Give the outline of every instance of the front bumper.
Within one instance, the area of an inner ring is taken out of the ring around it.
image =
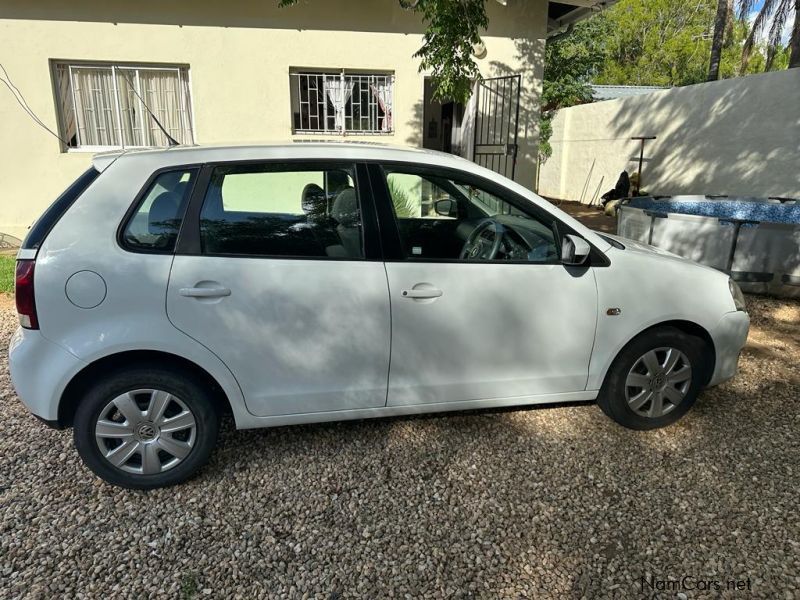
[[[82,361],[59,345],[45,338],[40,331],[18,328],[10,342],[8,359],[12,383],[21,401],[35,416],[51,425],[58,422],[58,406],[65,387],[71,379],[84,365]]]
[[[711,333],[715,348],[716,354],[715,368],[708,386],[714,386],[730,379],[737,373],[739,356],[746,343],[749,330],[749,315],[744,311],[738,311],[725,314]]]

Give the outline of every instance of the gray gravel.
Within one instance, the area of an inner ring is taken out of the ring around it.
[[[800,303],[750,298],[754,329],[736,380],[704,393],[695,408],[678,425],[656,432],[630,432],[610,422],[595,405],[304,426],[244,432],[223,431],[218,450],[201,476],[180,487],[146,493],[119,490],[97,480],[82,465],[72,447],[71,433],[48,430],[25,411],[14,395],[4,368],[0,387],[0,597],[253,597],[384,598],[388,597],[625,598],[642,596],[641,578],[679,579],[750,580],[750,592],[665,592],[661,598],[748,597],[792,598],[800,596],[800,517],[797,509],[800,468]],[[7,340],[16,322],[7,300],[0,311],[1,335]]]

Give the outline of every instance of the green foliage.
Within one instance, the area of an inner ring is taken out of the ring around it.
[[[606,61],[596,83],[639,85],[684,85],[706,81],[712,29],[716,10],[716,0],[622,0],[605,14],[612,27],[608,42]]]
[[[539,161],[542,165],[552,154],[552,147],[549,140],[550,140],[553,131],[552,127],[553,111],[549,112],[543,112],[540,117],[539,124],[538,155]]]
[[[14,256],[0,256],[0,293],[12,294],[14,292],[15,282],[15,268],[16,262]]]
[[[561,108],[589,102],[592,96],[589,83],[604,63],[605,51],[605,40],[608,34],[609,24],[602,14],[591,19],[579,23],[568,33],[550,40],[546,43],[544,77],[541,101],[542,113],[539,124],[539,144],[538,153],[540,161],[544,162],[553,153],[549,141],[552,131],[552,120],[554,111]]]
[[[593,82],[600,84],[680,86],[704,82],[707,78],[717,0],[621,0],[601,15],[610,26],[606,41],[604,62]],[[728,28],[720,62],[720,79],[738,76],[742,47],[749,32],[747,24],[740,21]],[[766,54],[764,48],[758,48],[745,73],[764,71]],[[784,64],[779,61],[774,65]]]
[[[787,66],[800,67],[800,27],[795,23],[791,34],[793,39],[788,46],[783,47],[783,36],[786,25],[794,19],[800,19],[800,4],[795,0],[738,0],[740,22],[745,22],[749,16],[755,12],[755,16],[750,30],[742,47],[742,70],[746,70],[749,65],[754,49],[758,49],[758,41],[761,40],[765,56],[765,67],[768,71],[773,67],[775,60],[782,54],[786,55]],[[791,56],[790,48],[794,43],[795,49],[794,56]]]
[[[542,96],[542,110],[548,112],[559,108],[587,102],[591,100],[591,90],[588,85],[604,64],[606,40],[609,34],[609,23],[602,13],[590,19],[579,23],[567,34],[553,38],[547,42],[545,52],[545,63]]]
[[[479,31],[488,27],[488,21],[485,8],[485,0],[420,0],[415,10],[420,12],[427,27],[423,40],[423,46],[413,55],[421,59],[420,70],[431,70],[435,88],[434,97],[440,99],[450,99],[464,103],[469,99],[473,81],[480,78],[480,72],[472,56],[473,45],[481,42]]]
[[[421,15],[423,21],[426,25],[422,47],[413,55],[421,60],[419,71],[430,70],[434,84],[434,98],[451,100],[466,103],[470,97],[473,81],[480,78],[480,73],[473,56],[473,45],[481,42],[480,31],[489,25],[485,7],[485,0],[399,0],[400,5]],[[299,0],[277,0],[280,7],[295,5]]]
[[[191,600],[196,598],[199,592],[199,583],[197,574],[193,572],[190,572],[183,575],[181,581],[180,596],[181,600]]]
[[[399,186],[395,179],[390,177],[387,180],[390,196],[394,206],[396,217],[401,218],[415,218],[419,217],[420,208],[419,203],[415,203],[408,195],[405,189]]]

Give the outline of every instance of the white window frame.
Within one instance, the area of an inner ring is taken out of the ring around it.
[[[291,68],[289,73],[290,91],[291,130],[293,135],[318,135],[361,136],[392,135],[396,132],[394,126],[395,110],[396,80],[393,72],[377,70],[373,71],[346,69],[309,69]],[[361,115],[357,118],[362,121],[367,120],[368,125],[366,129],[347,128],[347,123],[356,118],[350,100],[350,112],[347,109],[349,97],[343,103],[339,97],[340,108],[336,111],[335,104],[331,99],[336,114],[330,113],[328,91],[323,87],[323,103],[303,99],[301,83],[303,77],[308,78],[338,78],[339,93],[344,93],[349,85],[358,85],[360,92],[363,85],[381,84],[389,87],[381,99],[388,108],[388,117],[385,110],[383,118],[378,116],[379,99],[369,100],[367,106],[369,114],[365,117]],[[303,127],[303,105],[309,107],[308,127]],[[340,126],[328,127],[329,118],[339,122]],[[312,118],[323,125],[322,127],[310,127]],[[297,111],[300,115],[300,126],[296,127],[295,116]],[[310,110],[312,105],[316,107],[315,114],[311,115]],[[380,119],[382,126],[377,125]],[[297,104],[293,103],[296,97]]]
[[[76,132],[77,146],[63,145],[67,153],[79,153],[83,152],[94,153],[112,150],[154,147],[146,145],[125,144],[123,131],[119,92],[117,85],[117,71],[131,71],[137,94],[136,101],[141,115],[147,116],[143,123],[152,120],[138,95],[142,95],[139,73],[146,70],[176,72],[180,91],[186,90],[186,93],[181,93],[181,128],[190,133],[193,144],[196,138],[191,87],[191,77],[188,65],[129,64],[125,63],[97,62],[85,63],[78,61],[57,60],[53,62],[54,81],[58,90],[60,69],[66,69],[72,102],[73,116],[76,120]],[[100,145],[80,144],[80,129],[78,121],[73,69],[111,69],[113,88],[116,125],[115,132],[120,144],[110,145]],[[57,104],[60,134],[65,135],[64,125],[65,117],[61,106]]]

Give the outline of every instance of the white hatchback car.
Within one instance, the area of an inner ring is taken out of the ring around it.
[[[16,300],[21,326],[11,341],[9,361],[15,390],[32,413],[53,426],[73,426],[76,448],[89,468],[108,482],[131,488],[150,488],[184,481],[206,462],[215,444],[220,415],[231,412],[238,429],[455,410],[594,400],[615,422],[645,430],[673,423],[689,410],[701,389],[732,377],[750,325],[740,290],[726,275],[653,248],[593,232],[520,185],[465,160],[445,154],[364,144],[308,144],[275,146],[184,148],[105,154],[56,200],[30,231],[17,258]]]

